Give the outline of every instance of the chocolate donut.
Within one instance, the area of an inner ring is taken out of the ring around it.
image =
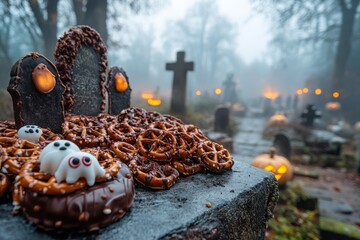
[[[21,203],[22,210],[27,218],[41,228],[45,230],[67,231],[86,232],[95,231],[112,223],[124,216],[127,211],[133,204],[135,191],[131,172],[127,166],[122,163],[121,168],[116,178],[109,181],[97,183],[94,186],[65,195],[54,195],[36,194],[29,188],[25,189],[25,193]]]

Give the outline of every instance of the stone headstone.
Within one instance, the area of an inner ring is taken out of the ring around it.
[[[190,71],[194,70],[194,63],[192,62],[185,62],[185,52],[181,51],[180,51],[178,52],[177,53],[177,59],[175,63],[167,63],[166,66],[166,70],[169,70],[174,71],[174,75],[172,88],[171,107],[171,112],[175,113],[179,113],[181,114],[185,113],[186,92],[187,72],[188,71]]]
[[[67,32],[58,40],[54,55],[56,64],[62,81],[66,88],[64,97],[65,103],[64,105],[66,113],[81,114],[93,116],[106,111],[106,85],[105,87],[107,64],[106,48],[99,34],[93,29],[88,26],[79,25],[72,28]]]
[[[229,118],[230,112],[228,108],[224,107],[220,107],[216,109],[215,114],[215,123],[214,130],[217,131],[226,131],[229,125]]]
[[[64,87],[59,79],[59,75],[55,66],[52,62],[43,56],[37,53],[31,53],[19,59],[12,67],[10,75],[11,76],[8,89],[13,101],[14,117],[17,129],[25,125],[36,125],[45,128],[50,128],[53,132],[60,133],[61,131],[61,126],[64,120],[64,113],[62,95],[64,91]]]
[[[311,104],[308,104],[306,108],[304,110],[301,115],[302,123],[305,126],[309,126],[310,128],[313,124],[315,119],[321,117],[321,112],[316,109],[315,105]]]
[[[279,133],[280,134],[276,134],[274,138],[273,145],[275,148],[277,153],[287,158],[288,159],[290,159],[291,154],[291,150],[290,141],[288,137],[283,134]]]
[[[130,87],[128,78],[126,73],[122,68],[116,67],[112,67],[109,72],[108,76],[108,80],[109,108],[109,113],[115,115],[119,114],[123,109],[131,107],[130,106],[130,98],[132,89]]]
[[[229,102],[232,104],[238,102],[238,98],[236,90],[236,84],[233,79],[234,76],[231,72],[229,75],[228,73],[226,80],[223,82],[224,90],[223,98],[224,102]]]

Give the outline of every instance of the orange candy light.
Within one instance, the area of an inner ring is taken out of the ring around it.
[[[118,72],[115,76],[115,88],[117,92],[125,92],[128,88],[129,87],[126,79],[123,74],[119,73]]]
[[[322,94],[322,90],[319,88],[318,87],[315,91],[316,96],[317,95],[321,95]]]
[[[143,99],[151,99],[155,96],[151,93],[142,93],[141,96]]]
[[[269,89],[267,90],[263,93],[263,96],[268,99],[274,100],[275,99],[279,96],[279,93],[276,91]]]
[[[32,73],[32,80],[34,84],[36,89],[41,93],[46,94],[51,92],[54,88],[56,84],[55,76],[52,73],[47,67],[44,63],[39,63],[34,69]]]
[[[148,99],[148,101],[147,101],[150,106],[157,106],[161,105],[161,100],[159,99]]]
[[[218,95],[219,95],[223,92],[222,91],[220,88],[216,88],[215,90],[215,94]]]
[[[334,98],[339,98],[340,97],[340,93],[336,91],[335,92],[334,91],[332,95],[333,97]]]

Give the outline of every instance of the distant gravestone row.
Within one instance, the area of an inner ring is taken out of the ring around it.
[[[31,53],[23,57],[14,64],[11,71],[11,78],[9,83],[8,90],[13,100],[16,128],[29,124],[33,124],[50,129],[55,132],[61,132],[61,125],[66,114],[81,114],[95,116],[103,112],[115,114],[126,108],[130,107],[130,98],[131,90],[128,78],[123,68],[114,67],[110,69],[107,76],[108,67],[107,63],[106,48],[99,34],[93,29],[87,26],[74,26],[58,40],[55,51],[55,65],[45,57],[37,53]]]

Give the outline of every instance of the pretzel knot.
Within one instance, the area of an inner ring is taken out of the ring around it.
[[[204,164],[202,163],[200,158],[199,158],[196,154],[188,158],[182,159],[177,159],[172,162],[172,164],[176,170],[177,169],[181,174],[186,175],[190,175],[198,173],[204,172]]]
[[[25,163],[22,168],[16,180],[19,181],[22,187],[29,189],[36,193],[50,195],[61,195],[68,194],[87,187],[85,179],[81,178],[76,182],[72,184],[69,184],[65,182],[57,183],[55,178],[53,175],[40,172],[40,161],[34,160]],[[103,182],[111,179],[115,177],[120,169],[120,163],[114,159],[110,159],[106,161],[99,162],[101,166],[105,169],[105,176],[96,178],[96,182]]]
[[[105,113],[101,113],[97,116],[97,120],[106,127],[109,125],[115,124],[119,121],[116,120],[118,119],[117,116],[115,116]]]
[[[6,138],[2,137],[4,138],[0,138],[0,144],[1,149],[0,150],[2,153],[0,157],[2,164],[2,171],[6,173],[11,174],[17,175],[19,173],[22,166],[25,162],[32,160],[37,159],[41,152],[41,148],[37,144],[30,142],[26,140],[19,140],[11,138]],[[5,146],[7,147],[1,147],[1,145]]]
[[[90,117],[80,116],[72,116],[67,118],[68,120],[63,123],[63,134],[66,138],[68,140],[72,141],[80,147],[95,147],[105,145],[107,144],[107,135],[105,130],[102,124]]]
[[[10,180],[9,176],[5,174],[0,172],[0,198],[2,197],[8,188],[10,184]]]
[[[167,189],[174,185],[176,181],[179,176],[179,172],[169,164],[161,165],[158,163],[150,160],[144,157],[139,156],[130,162],[129,167],[133,173],[135,180],[147,187],[154,189]]]
[[[134,144],[136,143],[136,140],[138,133],[136,133],[134,129],[129,124],[125,123],[120,123],[116,124],[112,124],[108,126],[107,131],[108,134],[112,140],[117,141],[121,141]]]
[[[171,160],[174,155],[176,148],[176,140],[173,134],[169,132],[156,129],[149,129],[140,134],[137,140],[137,145],[140,153],[144,156],[152,160],[162,162],[166,162]]]
[[[234,162],[228,150],[227,150],[221,145],[217,143],[213,142],[209,140],[210,141],[205,141],[199,144],[198,150],[197,152],[203,162],[208,170],[215,172],[221,172],[229,169],[233,166]]]
[[[127,163],[135,157],[138,153],[138,151],[134,145],[124,142],[116,142],[111,145],[111,148],[114,152],[120,159],[122,161],[125,163]]]

